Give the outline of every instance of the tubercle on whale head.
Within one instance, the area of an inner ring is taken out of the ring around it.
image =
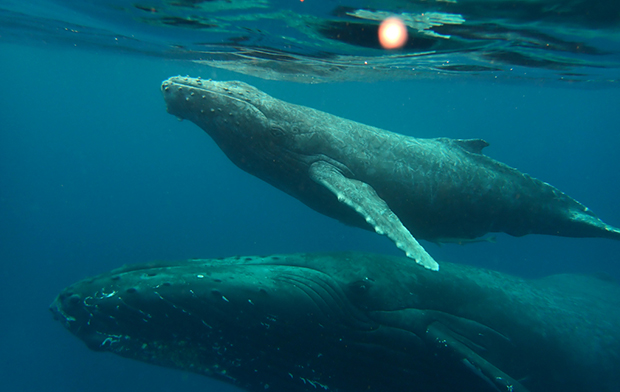
[[[206,80],[199,78],[195,78],[176,76],[168,79],[162,82],[161,88],[165,100],[169,104],[175,100],[185,99],[186,102],[191,102],[196,105],[205,106],[214,106],[219,105],[223,109],[234,102],[240,103],[260,109],[262,100],[272,98],[252,86],[240,81],[215,81],[210,79]]]

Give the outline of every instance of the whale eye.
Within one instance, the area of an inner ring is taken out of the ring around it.
[[[279,126],[272,126],[271,129],[271,134],[276,137],[281,137],[285,135],[285,132],[283,128]]]
[[[353,282],[349,284],[349,287],[350,293],[354,295],[359,296],[366,294],[370,288],[371,288],[374,283],[374,281],[368,278],[364,278],[364,279],[356,281]]]

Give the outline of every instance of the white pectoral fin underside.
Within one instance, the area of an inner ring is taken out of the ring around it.
[[[312,179],[325,187],[337,196],[338,200],[352,208],[364,217],[367,222],[373,227],[378,234],[384,234],[394,242],[398,248],[404,251],[408,257],[413,259],[419,264],[430,270],[439,270],[438,264],[417,241],[390,208],[384,200],[380,198],[371,186],[361,181],[345,177],[335,166],[323,161],[313,163],[310,167],[309,174]]]

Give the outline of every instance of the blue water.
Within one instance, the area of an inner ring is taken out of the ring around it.
[[[0,73],[3,82],[0,97],[0,300],[0,389],[4,391],[195,391],[230,391],[234,388],[197,376],[126,360],[113,355],[93,353],[50,317],[47,307],[62,288],[82,278],[129,263],[199,257],[341,250],[358,250],[400,255],[389,239],[342,224],[314,212],[292,198],[234,167],[203,131],[188,121],[180,122],[166,112],[159,88],[161,81],[178,73],[222,80],[241,79],[277,97],[379,127],[417,137],[485,138],[492,145],[484,151],[490,156],[548,182],[591,208],[606,222],[620,226],[620,164],[617,158],[620,145],[620,88],[584,89],[543,84],[494,83],[463,79],[455,80],[306,85],[263,80],[183,62],[40,44],[36,46],[4,44],[0,47]],[[444,245],[423,244],[438,261],[477,265],[527,277],[570,272],[604,272],[620,280],[620,243],[599,239],[571,239],[542,236],[515,238],[500,234],[496,244]]]

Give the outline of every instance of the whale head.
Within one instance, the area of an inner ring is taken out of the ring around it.
[[[241,168],[254,174],[269,170],[269,166],[283,167],[281,160],[287,160],[296,150],[297,139],[308,127],[303,124],[305,116],[301,116],[296,113],[304,108],[279,100],[243,82],[237,81],[224,82],[177,76],[164,81],[161,86],[168,112],[182,119],[190,120],[208,133],[230,159]]]
[[[223,380],[253,390],[284,390],[297,391],[309,381],[327,386],[330,381],[315,373],[336,348],[339,352],[379,327],[348,297],[353,295],[361,299],[374,283],[364,276],[364,270],[330,274],[332,259],[327,257],[308,264],[304,255],[232,258],[217,260],[192,260],[175,263],[153,263],[122,268],[76,283],[62,291],[50,307],[55,318],[94,351],[104,351],[166,367],[180,368]]]

